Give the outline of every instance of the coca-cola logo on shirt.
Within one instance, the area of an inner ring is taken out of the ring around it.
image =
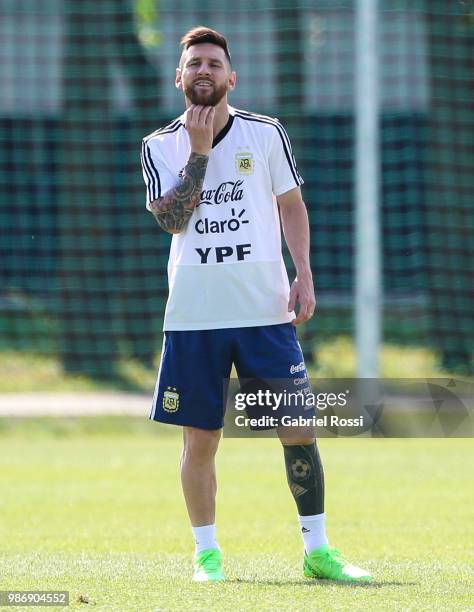
[[[211,205],[218,205],[229,202],[237,202],[243,199],[243,188],[242,190],[243,180],[239,180],[237,181],[228,181],[220,184],[217,189],[211,189],[203,190],[200,195],[200,201],[196,208],[202,204]]]

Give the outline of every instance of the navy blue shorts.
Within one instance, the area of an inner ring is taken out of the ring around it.
[[[253,327],[189,331],[168,331],[164,333],[164,344],[150,419],[164,423],[208,429],[218,429],[223,427],[225,410],[224,381],[229,378],[234,363],[239,379],[287,379],[307,376],[302,352],[296,336],[295,328],[290,322],[276,325]]]

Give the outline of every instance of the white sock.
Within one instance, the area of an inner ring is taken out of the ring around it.
[[[315,549],[328,544],[328,539],[326,535],[325,524],[325,513],[307,516],[298,516],[299,522],[301,527],[301,531],[304,543],[304,547],[307,554],[309,554]]]
[[[196,553],[199,553],[204,550],[209,549],[215,548],[220,549],[215,537],[216,533],[216,524],[206,526],[192,527],[193,534],[195,539],[196,547]]]

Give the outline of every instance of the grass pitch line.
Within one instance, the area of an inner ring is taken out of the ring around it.
[[[91,416],[106,415],[129,416],[142,416],[147,418],[150,410],[152,399],[152,394],[136,394],[119,392],[57,393],[31,392],[33,393],[13,393],[0,395],[0,417],[28,417],[51,416]]]

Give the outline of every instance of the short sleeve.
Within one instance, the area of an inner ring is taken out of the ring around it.
[[[150,203],[159,198],[170,189],[175,186],[177,179],[167,167],[160,155],[158,148],[151,143],[144,139],[142,143],[141,158],[142,172],[146,187],[146,208],[150,211]]]
[[[298,171],[288,135],[280,122],[276,122],[272,131],[269,155],[269,164],[272,183],[272,190],[276,197],[296,187],[302,185],[304,181]]]

